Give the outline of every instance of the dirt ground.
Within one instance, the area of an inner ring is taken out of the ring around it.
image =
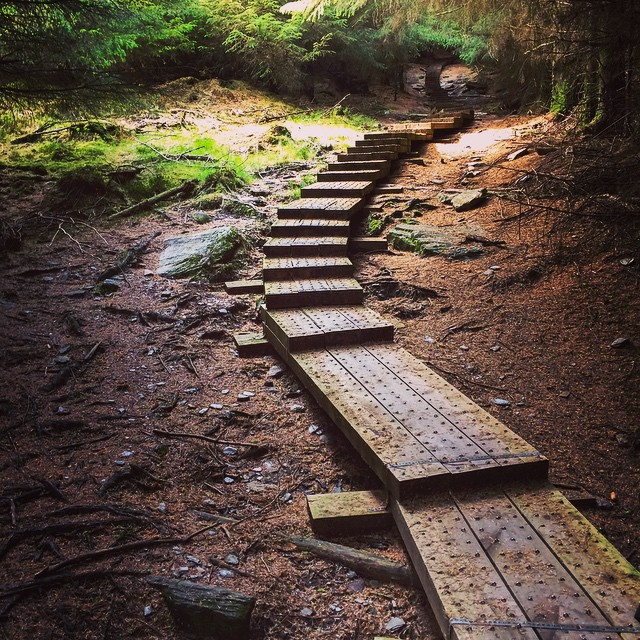
[[[230,335],[257,328],[255,296],[229,297],[220,285],[166,280],[153,273],[165,238],[202,229],[190,219],[191,203],[176,203],[159,214],[113,224],[95,221],[71,225],[42,208],[49,185],[25,174],[0,176],[2,224],[22,224],[22,247],[2,256],[0,292],[2,391],[0,395],[1,561],[0,638],[181,638],[158,592],[144,580],[148,576],[178,577],[229,588],[257,597],[251,636],[257,639],[369,639],[375,634],[427,639],[440,637],[423,592],[361,578],[346,568],[298,552],[288,541],[289,536],[310,534],[305,494],[378,488],[377,480],[289,371],[276,372],[277,357],[238,358]],[[550,135],[551,123],[544,118],[479,115],[467,132],[419,149],[419,156],[399,164],[391,182],[405,186],[398,202],[386,202],[383,213],[450,230],[466,224],[484,253],[467,261],[395,251],[356,257],[358,278],[366,284],[367,304],[398,322],[397,341],[548,456],[552,480],[569,494],[594,495],[600,502],[584,512],[632,562],[638,562],[640,521],[640,458],[638,446],[640,313],[638,245],[627,227],[559,213],[559,198],[531,213],[526,188],[553,159],[533,152],[511,162],[505,156]],[[114,263],[120,251],[156,234],[147,250],[116,292],[97,296],[93,288],[99,274]],[[396,531],[338,540],[408,563]],[[491,193],[482,207],[460,214],[438,200],[440,191],[485,186]],[[254,277],[260,270],[260,253],[255,249],[242,277]],[[97,551],[143,540],[157,541],[143,548],[125,547],[100,556]],[[395,616],[407,623],[400,633],[385,632],[385,625]],[[413,196],[430,204],[407,206]],[[628,339],[619,349],[610,346],[618,338]],[[211,226],[230,222],[219,216]]]

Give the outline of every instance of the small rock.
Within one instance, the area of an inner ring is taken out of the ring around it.
[[[235,447],[231,446],[226,446],[223,450],[224,455],[233,456],[237,455],[238,451],[239,450]]]
[[[621,446],[626,447],[630,445],[630,439],[628,435],[623,433],[619,433],[615,435],[617,443]]]
[[[499,398],[495,398],[492,402],[497,406],[506,407],[510,406],[511,402],[508,400]]]
[[[281,377],[284,373],[285,372],[284,368],[278,365],[273,365],[269,370],[267,374],[267,377],[272,378],[277,378]]]
[[[294,404],[290,406],[290,411],[294,413],[302,413],[306,411],[306,407],[303,405],[298,404]]]
[[[497,352],[501,350],[501,347],[499,345],[495,345],[491,347],[490,350],[494,352]]]
[[[228,554],[225,558],[225,562],[228,564],[235,566],[239,565],[240,563],[239,559],[236,555],[232,554]]]
[[[240,402],[244,402],[249,401],[251,397],[255,394],[249,395],[248,395],[244,392],[241,393],[237,395],[237,400]]]
[[[528,148],[523,148],[513,152],[507,156],[507,161],[514,161],[528,154],[529,152]]]
[[[166,503],[162,502],[157,506],[157,510],[161,512],[162,513],[166,513],[167,511],[167,507]]]
[[[437,340],[430,336],[425,336],[424,341],[428,344],[434,344],[438,341]]]
[[[150,277],[154,275],[154,271],[149,269],[145,269],[142,274],[146,277]]]
[[[225,578],[231,578],[235,577],[235,572],[231,570],[225,569],[219,569],[218,574],[220,577]]]
[[[198,410],[198,415],[205,415],[208,413],[209,409],[209,407],[204,407]]]
[[[461,345],[460,348],[461,351],[469,351],[469,347],[465,345]]]
[[[292,494],[288,492],[286,492],[280,497],[280,501],[284,503],[287,503],[291,501],[292,499]]]
[[[311,617],[314,613],[312,609],[308,607],[304,608],[300,610],[300,615],[303,617]]]
[[[484,202],[487,194],[486,189],[477,189],[465,191],[455,195],[451,198],[450,203],[456,211],[461,212],[470,210],[478,206]]]
[[[196,211],[191,214],[192,221],[198,224],[206,224],[212,221],[211,216],[207,214],[202,211]]]
[[[389,620],[385,626],[385,630],[393,633],[401,631],[406,625],[405,621],[401,618],[397,617],[394,617],[390,620]]]
[[[58,364],[63,364],[61,365],[68,364],[71,360],[71,358],[67,356],[63,355],[55,357],[55,362]]]
[[[630,345],[630,341],[628,338],[624,337],[620,337],[613,341],[610,346],[613,348],[617,349],[626,347],[626,346]]]
[[[209,407],[216,410],[219,410],[223,409],[223,404],[219,403],[213,403],[209,405]]]
[[[365,583],[364,579],[360,578],[355,578],[348,583],[347,588],[350,591],[354,593],[361,593],[365,587]]]
[[[265,484],[261,482],[251,481],[246,484],[247,489],[255,493],[261,493],[265,492],[267,488]]]
[[[231,392],[230,391],[229,389],[223,389],[222,391],[221,389],[221,394],[226,395],[227,395]]]
[[[314,434],[319,436],[322,435],[322,430],[319,425],[313,424],[308,427],[308,431],[310,434]]]
[[[254,397],[256,394],[254,392],[247,390],[245,390],[242,392],[245,396],[250,397]]]
[[[186,555],[185,558],[186,560],[196,566],[201,564],[201,563],[200,559],[195,556],[191,555]]]
[[[493,277],[495,274],[494,270],[490,269],[489,269],[482,273],[486,276],[489,277]]]
[[[131,457],[135,455],[135,452],[134,452],[130,450],[126,450],[121,453],[122,458],[123,457],[126,458]]]
[[[628,266],[632,265],[635,261],[635,259],[631,257],[632,258],[624,258],[619,261],[622,266]]]
[[[230,476],[225,476],[223,480],[224,483],[227,484],[232,484],[235,482],[234,478],[228,477]]]
[[[151,616],[153,612],[153,608],[149,605],[148,605],[144,607],[143,613],[145,617],[147,617]]]
[[[115,460],[114,463],[117,466],[125,466],[125,461],[121,460]]]
[[[69,410],[62,406],[58,406],[55,411],[55,414],[58,415],[67,415],[69,414]]]

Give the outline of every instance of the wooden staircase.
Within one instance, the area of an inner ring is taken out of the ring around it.
[[[432,140],[435,131],[456,130],[469,116],[462,112],[418,124],[399,125],[386,132],[368,133],[319,176],[317,183],[303,189],[301,199],[281,207],[264,250],[264,335],[376,474],[388,493],[391,511],[446,639],[599,640],[640,637],[640,575],[548,481],[548,461],[540,452],[394,342],[394,325],[363,305],[363,290],[354,277],[348,250],[371,246],[367,239],[349,239],[350,223],[361,211],[377,180],[388,174],[391,162],[410,150],[412,142]]]

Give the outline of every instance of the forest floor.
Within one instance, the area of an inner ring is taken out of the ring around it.
[[[108,223],[102,219],[80,220],[47,209],[47,195],[56,185],[26,172],[4,172],[0,177],[1,224],[21,228],[21,246],[2,255],[0,291],[2,390],[0,397],[1,638],[180,638],[159,593],[144,581],[148,575],[175,577],[228,588],[257,597],[251,636],[257,639],[370,639],[375,634],[427,640],[440,637],[423,592],[363,578],[345,568],[295,550],[288,536],[310,534],[305,494],[377,488],[377,479],[288,370],[276,371],[277,357],[238,358],[230,335],[258,329],[255,296],[229,297],[220,284],[165,280],[154,273],[165,238],[203,229],[192,220],[193,201],[164,206],[161,213]],[[398,323],[397,341],[550,458],[552,481],[569,494],[598,498],[584,513],[633,562],[639,562],[640,478],[639,424],[640,260],[637,221],[593,214],[590,208],[568,213],[576,197],[565,179],[546,181],[547,175],[565,176],[579,146],[557,143],[563,132],[548,118],[480,113],[466,131],[420,148],[419,155],[399,164],[391,182],[404,186],[403,193],[378,199],[387,232],[397,223],[428,225],[454,237],[459,248],[478,247],[479,256],[461,260],[396,251],[356,257],[358,277],[365,285],[367,304]],[[94,286],[100,274],[144,238],[151,243],[114,293],[97,295]],[[396,530],[338,540],[408,563]],[[443,190],[487,188],[484,205],[459,214],[437,198]],[[265,235],[265,222],[219,214],[207,226],[239,225],[255,235]],[[243,196],[264,198],[266,221],[274,219],[277,197],[257,182]],[[146,539],[160,541],[141,549],[122,549],[100,558],[93,552]],[[420,108],[422,99],[414,94],[389,105],[392,112]],[[239,278],[259,275],[260,250],[255,248]],[[394,634],[384,630],[391,618],[401,618],[406,626]],[[506,156],[525,147],[529,152],[510,162]],[[211,521],[211,516],[231,519],[224,525]],[[593,165],[594,151],[581,166]]]

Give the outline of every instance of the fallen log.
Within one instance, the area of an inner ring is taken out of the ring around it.
[[[392,581],[410,587],[419,587],[419,580],[412,570],[407,566],[372,553],[333,543],[312,538],[292,536],[289,541],[298,548],[307,551],[321,558],[342,564],[352,569],[363,577],[384,581]]]
[[[147,208],[178,194],[192,192],[196,184],[195,180],[190,180],[177,187],[167,190],[156,195],[141,201],[131,206],[109,216],[108,217],[109,220],[133,215]]]

